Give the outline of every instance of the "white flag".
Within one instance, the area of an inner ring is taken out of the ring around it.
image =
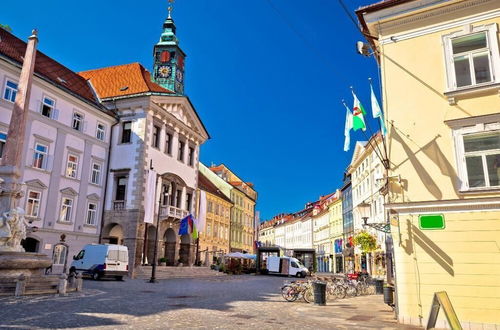
[[[346,111],[345,129],[344,132],[345,138],[344,147],[344,151],[349,151],[350,147],[350,131],[353,127],[353,116],[351,112],[348,107],[344,104]]]
[[[371,84],[370,83],[371,95],[371,102],[372,112],[373,118],[379,118],[382,134],[385,135],[387,134],[387,128],[386,130],[383,114],[376,97]]]
[[[146,182],[145,196],[144,201],[144,222],[149,223],[154,223],[154,217],[155,199],[156,181],[157,179],[156,172],[150,168]]]
[[[207,205],[206,192],[202,190],[200,190],[200,199],[199,210],[197,220],[197,228],[198,232],[205,232],[206,214],[207,209]]]

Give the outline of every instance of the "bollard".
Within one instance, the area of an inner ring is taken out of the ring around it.
[[[78,273],[76,277],[76,291],[82,291],[83,287],[83,283],[82,274],[80,273]]]
[[[68,276],[64,273],[62,274],[61,274],[59,278],[58,289],[58,294],[66,295],[67,277]]]
[[[24,295],[26,286],[26,278],[24,274],[21,274],[16,280],[15,296],[18,297],[20,297]]]
[[[76,275],[75,272],[71,272],[68,277],[68,288],[74,288],[75,286]]]

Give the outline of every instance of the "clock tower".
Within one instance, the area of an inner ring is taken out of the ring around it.
[[[178,95],[184,95],[184,62],[186,55],[179,46],[179,41],[176,36],[176,28],[173,20],[171,16],[172,8],[171,5],[168,9],[168,16],[163,25],[163,32],[158,43],[154,47],[153,53],[154,59],[154,66],[152,75],[153,81],[165,88],[174,92]]]

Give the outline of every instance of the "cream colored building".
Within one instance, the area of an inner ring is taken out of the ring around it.
[[[227,196],[200,171],[198,174],[198,188],[206,193],[206,217],[205,228],[200,229],[199,245],[200,261],[204,264],[208,264],[215,261],[214,258],[229,252],[230,215],[231,214],[232,202]]]
[[[355,233],[365,231],[374,236],[377,242],[377,247],[375,251],[367,253],[363,253],[358,246],[355,246],[355,271],[361,271],[365,270],[373,276],[379,277],[383,278],[386,274],[385,267],[385,239],[386,233],[364,224],[363,215],[360,209],[362,206],[369,208],[367,224],[380,224],[386,222],[384,203],[384,176],[385,170],[381,158],[377,155],[386,156],[381,134],[377,133],[368,140],[370,141],[357,142],[353,153],[353,157],[348,172],[351,174],[354,228]]]
[[[235,188],[230,191],[230,196],[233,206],[231,213],[230,244],[230,248],[231,252],[243,252],[254,253],[255,223],[255,208],[257,197],[257,193],[253,188],[253,183],[243,181],[225,165],[221,165],[209,167],[211,171]]]
[[[500,133],[500,66],[499,43],[500,4],[499,0],[423,1],[399,0],[381,2],[358,10],[357,14],[380,63],[384,110],[389,132],[387,139],[391,166],[386,179],[390,188],[385,205],[389,213],[395,253],[397,310],[398,321],[405,324],[426,325],[434,292],[446,291],[464,329],[498,328],[500,324]],[[437,327],[446,327],[445,313],[439,312]]]
[[[342,206],[342,202],[341,195],[339,190],[337,190],[334,196],[335,196],[332,202],[328,206],[329,228],[329,237],[331,248],[331,252],[329,252],[333,255],[332,262],[331,271],[334,273],[343,273],[343,257],[342,253],[343,243],[343,227]]]

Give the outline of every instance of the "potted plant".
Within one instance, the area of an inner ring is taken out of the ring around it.
[[[166,266],[167,259],[163,257],[159,259],[159,266]]]

